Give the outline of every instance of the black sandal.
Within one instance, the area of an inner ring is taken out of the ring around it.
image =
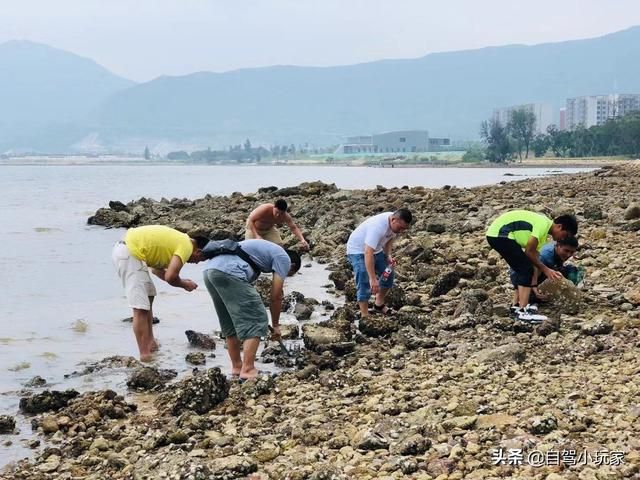
[[[395,316],[397,312],[390,307],[386,306],[386,304],[381,305],[379,306],[375,304],[372,310],[370,310],[370,313],[383,314],[381,315],[391,316]]]

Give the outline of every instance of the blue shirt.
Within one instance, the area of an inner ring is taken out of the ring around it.
[[[273,272],[280,276],[283,280],[286,278],[291,266],[291,261],[285,250],[280,246],[272,242],[261,239],[252,239],[239,242],[239,244],[242,248],[260,268],[262,272]],[[204,262],[203,271],[214,269],[228,274],[249,282],[254,282],[258,277],[261,272],[254,272],[250,265],[239,257],[235,255],[219,255]]]
[[[541,250],[539,256],[541,262],[548,267],[555,270],[559,270],[562,266],[563,262],[560,257],[557,256],[555,250],[556,242],[551,242],[546,244]]]

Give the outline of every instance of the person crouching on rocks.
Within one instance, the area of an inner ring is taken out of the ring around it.
[[[279,199],[273,204],[269,203],[258,206],[250,213],[246,223],[245,239],[262,239],[267,240],[282,246],[283,242],[278,231],[277,227],[285,223],[296,237],[298,239],[303,250],[309,250],[309,244],[305,239],[300,229],[295,223],[288,210],[288,203],[283,199]]]
[[[283,288],[286,277],[294,275],[301,267],[301,258],[297,252],[285,249],[269,240],[253,239],[239,242],[240,247],[249,258],[253,266],[236,254],[224,254],[216,256],[206,261],[203,268],[203,273],[205,285],[212,299],[220,324],[222,337],[226,339],[227,350],[232,364],[232,375],[244,380],[257,377],[259,373],[255,366],[255,360],[261,337],[268,337],[268,316],[260,295],[253,284],[261,273],[273,273],[271,290],[270,305],[271,320],[273,328],[272,338],[277,341],[280,337],[279,321],[283,296]],[[243,354],[241,358],[241,343]]]
[[[133,310],[133,329],[138,346],[141,362],[152,361],[152,354],[159,348],[153,334],[152,325],[153,316],[152,309],[153,300],[157,293],[149,272],[149,267],[156,276],[174,287],[179,287],[189,292],[197,289],[197,284],[191,280],[179,277],[180,272],[185,263],[197,263],[202,260],[201,250],[209,240],[204,237],[191,238],[186,234],[167,226],[151,225],[129,229],[122,241],[117,242],[112,251],[112,259],[123,286],[129,305]]]
[[[347,257],[353,268],[357,292],[356,297],[359,307],[361,317],[366,317],[369,313],[368,304],[371,294],[375,294],[374,313],[393,314],[393,310],[385,305],[385,298],[389,290],[393,285],[394,275],[393,268],[395,261],[391,254],[393,242],[396,237],[408,229],[413,219],[412,214],[408,209],[403,208],[393,212],[386,212],[370,217],[360,224],[351,234],[347,243]]]
[[[577,285],[582,280],[583,268],[579,268],[573,265],[564,264],[576,253],[579,245],[576,237],[570,236],[565,239],[547,243],[540,251],[539,257],[541,262],[551,269],[559,272],[565,277]],[[537,279],[532,284],[532,290],[529,301],[531,305],[535,304],[546,299],[544,295],[538,291],[538,287],[547,279],[546,275],[537,269],[538,274]],[[518,289],[517,279],[519,275],[510,267],[509,272],[511,281],[514,288],[514,296],[512,309],[515,310],[519,308]]]
[[[551,269],[540,260],[539,253],[547,241],[548,234],[557,241],[566,239],[577,234],[578,226],[575,216],[571,215],[561,215],[552,220],[544,215],[526,210],[514,210],[502,214],[491,223],[486,232],[487,242],[509,265],[515,272],[518,295],[517,309],[513,310],[517,319],[529,322],[540,322],[548,318],[543,315],[537,314],[537,307],[529,303],[529,299],[533,285],[537,285],[538,272],[543,273],[549,280],[554,281],[562,278],[562,274],[558,271]]]

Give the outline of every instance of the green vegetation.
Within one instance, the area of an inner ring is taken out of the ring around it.
[[[572,131],[559,131],[555,125],[549,126],[546,134],[533,135],[535,128],[535,117],[532,119],[518,111],[514,111],[511,121],[504,127],[496,118],[482,122],[480,133],[485,145],[484,157],[491,162],[501,163],[513,160],[517,156],[522,161],[522,151],[526,151],[524,158],[528,158],[529,149],[532,149],[536,157],[541,157],[551,151],[555,157],[568,158],[600,157],[605,156],[623,156],[640,157],[640,112],[632,112],[623,117],[609,120],[605,124],[588,128],[581,126]]]

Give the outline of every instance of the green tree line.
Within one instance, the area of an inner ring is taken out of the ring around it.
[[[522,109],[514,111],[509,122],[505,125],[495,118],[482,122],[480,134],[485,148],[482,154],[485,159],[497,163],[510,161],[516,158],[527,158],[531,150],[537,158],[543,156],[550,152],[557,157],[623,156],[640,157],[640,111],[631,112],[623,117],[611,119],[602,125],[587,128],[580,126],[570,131],[561,131],[554,125],[550,125],[545,134],[535,134],[535,115]],[[469,154],[476,157],[480,154],[477,150]]]

